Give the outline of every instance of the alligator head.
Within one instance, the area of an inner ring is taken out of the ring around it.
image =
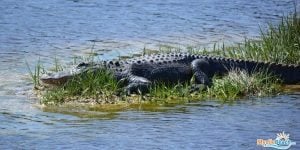
[[[73,74],[69,71],[60,71],[62,72],[49,73],[43,74],[40,79],[43,83],[54,85],[60,85],[66,83],[68,80],[69,79],[73,77],[75,75]]]
[[[74,77],[76,75],[78,75],[84,72],[90,68],[92,66],[94,66],[94,64],[84,63],[80,63],[80,64],[76,66],[69,70],[57,72],[51,73],[47,73],[42,75],[40,79],[43,83],[54,85],[61,85],[65,83],[70,79]]]

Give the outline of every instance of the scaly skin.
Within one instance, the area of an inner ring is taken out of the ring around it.
[[[41,79],[44,83],[51,84],[62,84],[75,75],[85,73],[87,70],[107,69],[113,73],[117,80],[126,80],[128,84],[125,90],[129,93],[133,93],[138,91],[147,92],[150,85],[156,82],[171,83],[171,84],[188,81],[194,76],[196,84],[210,85],[212,77],[217,74],[219,75],[223,75],[234,69],[244,70],[250,73],[263,69],[265,69],[277,76],[282,80],[284,84],[296,84],[300,82],[300,65],[290,65],[250,61],[208,56],[200,55],[196,55],[185,53],[171,53],[169,54],[156,54],[138,57],[126,60],[103,62],[96,64],[86,63],[82,63],[68,71],[60,72],[53,74],[47,74],[42,76]]]

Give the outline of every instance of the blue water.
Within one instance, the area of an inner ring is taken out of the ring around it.
[[[260,26],[264,30],[268,22],[277,23],[282,15],[287,14],[293,10],[293,0],[254,0],[250,2],[243,0],[190,0],[186,1],[172,0],[159,1],[153,0],[138,1],[128,0],[119,1],[97,0],[42,0],[38,1],[30,0],[0,0],[0,7],[0,149],[261,149],[256,143],[256,139],[275,139],[277,133],[284,131],[290,134],[290,139],[298,144],[292,149],[299,149],[300,141],[300,93],[298,92],[260,99],[256,98],[251,98],[240,100],[232,104],[222,104],[213,100],[169,107],[164,107],[153,110],[131,109],[113,113],[93,112],[77,112],[73,110],[51,111],[46,111],[36,106],[37,102],[30,93],[32,87],[25,64],[25,59],[33,67],[39,57],[45,66],[51,65],[55,56],[63,62],[71,62],[73,56],[84,56],[88,54],[93,46],[100,59],[110,59],[131,53],[138,53],[144,48],[156,49],[164,45],[179,47],[193,46],[198,47],[208,47],[217,42],[224,42],[229,44],[241,42],[246,38],[258,38]],[[295,6],[300,9],[299,1],[294,1],[299,3]]]

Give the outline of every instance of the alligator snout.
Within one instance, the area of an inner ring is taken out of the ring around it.
[[[43,83],[54,85],[60,85],[65,83],[73,76],[68,72],[58,72],[54,73],[47,73],[42,75],[40,79]]]

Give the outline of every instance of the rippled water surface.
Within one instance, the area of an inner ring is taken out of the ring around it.
[[[190,0],[186,1],[172,0],[157,1],[153,0],[138,1],[128,0],[119,1],[99,0],[42,0],[38,1],[30,0],[0,0],[0,7],[0,149],[81,149],[85,148],[100,149],[261,149],[256,144],[256,139],[261,138],[266,139],[275,138],[278,132],[284,131],[290,134],[290,138],[299,144],[291,148],[298,149],[300,144],[300,92],[294,92],[289,94],[260,99],[251,98],[230,104],[223,104],[213,101],[200,102],[170,107],[166,107],[150,111],[136,109],[113,113],[91,112],[84,116],[85,112],[73,114],[43,111],[35,106],[36,102],[28,93],[32,86],[28,78],[25,59],[33,66],[39,58],[46,65],[53,63],[53,58],[57,57],[64,62],[70,62],[73,56],[86,55],[94,44],[94,50],[99,55],[99,59],[110,59],[122,55],[139,52],[143,47],[150,48],[157,48],[163,45],[170,45],[179,47],[194,46],[206,47],[216,42],[234,43],[243,41],[244,37],[255,38],[259,35],[259,25],[263,30],[268,22],[277,23],[283,14],[287,14],[293,10],[293,0],[252,0],[251,2],[243,0]]]

